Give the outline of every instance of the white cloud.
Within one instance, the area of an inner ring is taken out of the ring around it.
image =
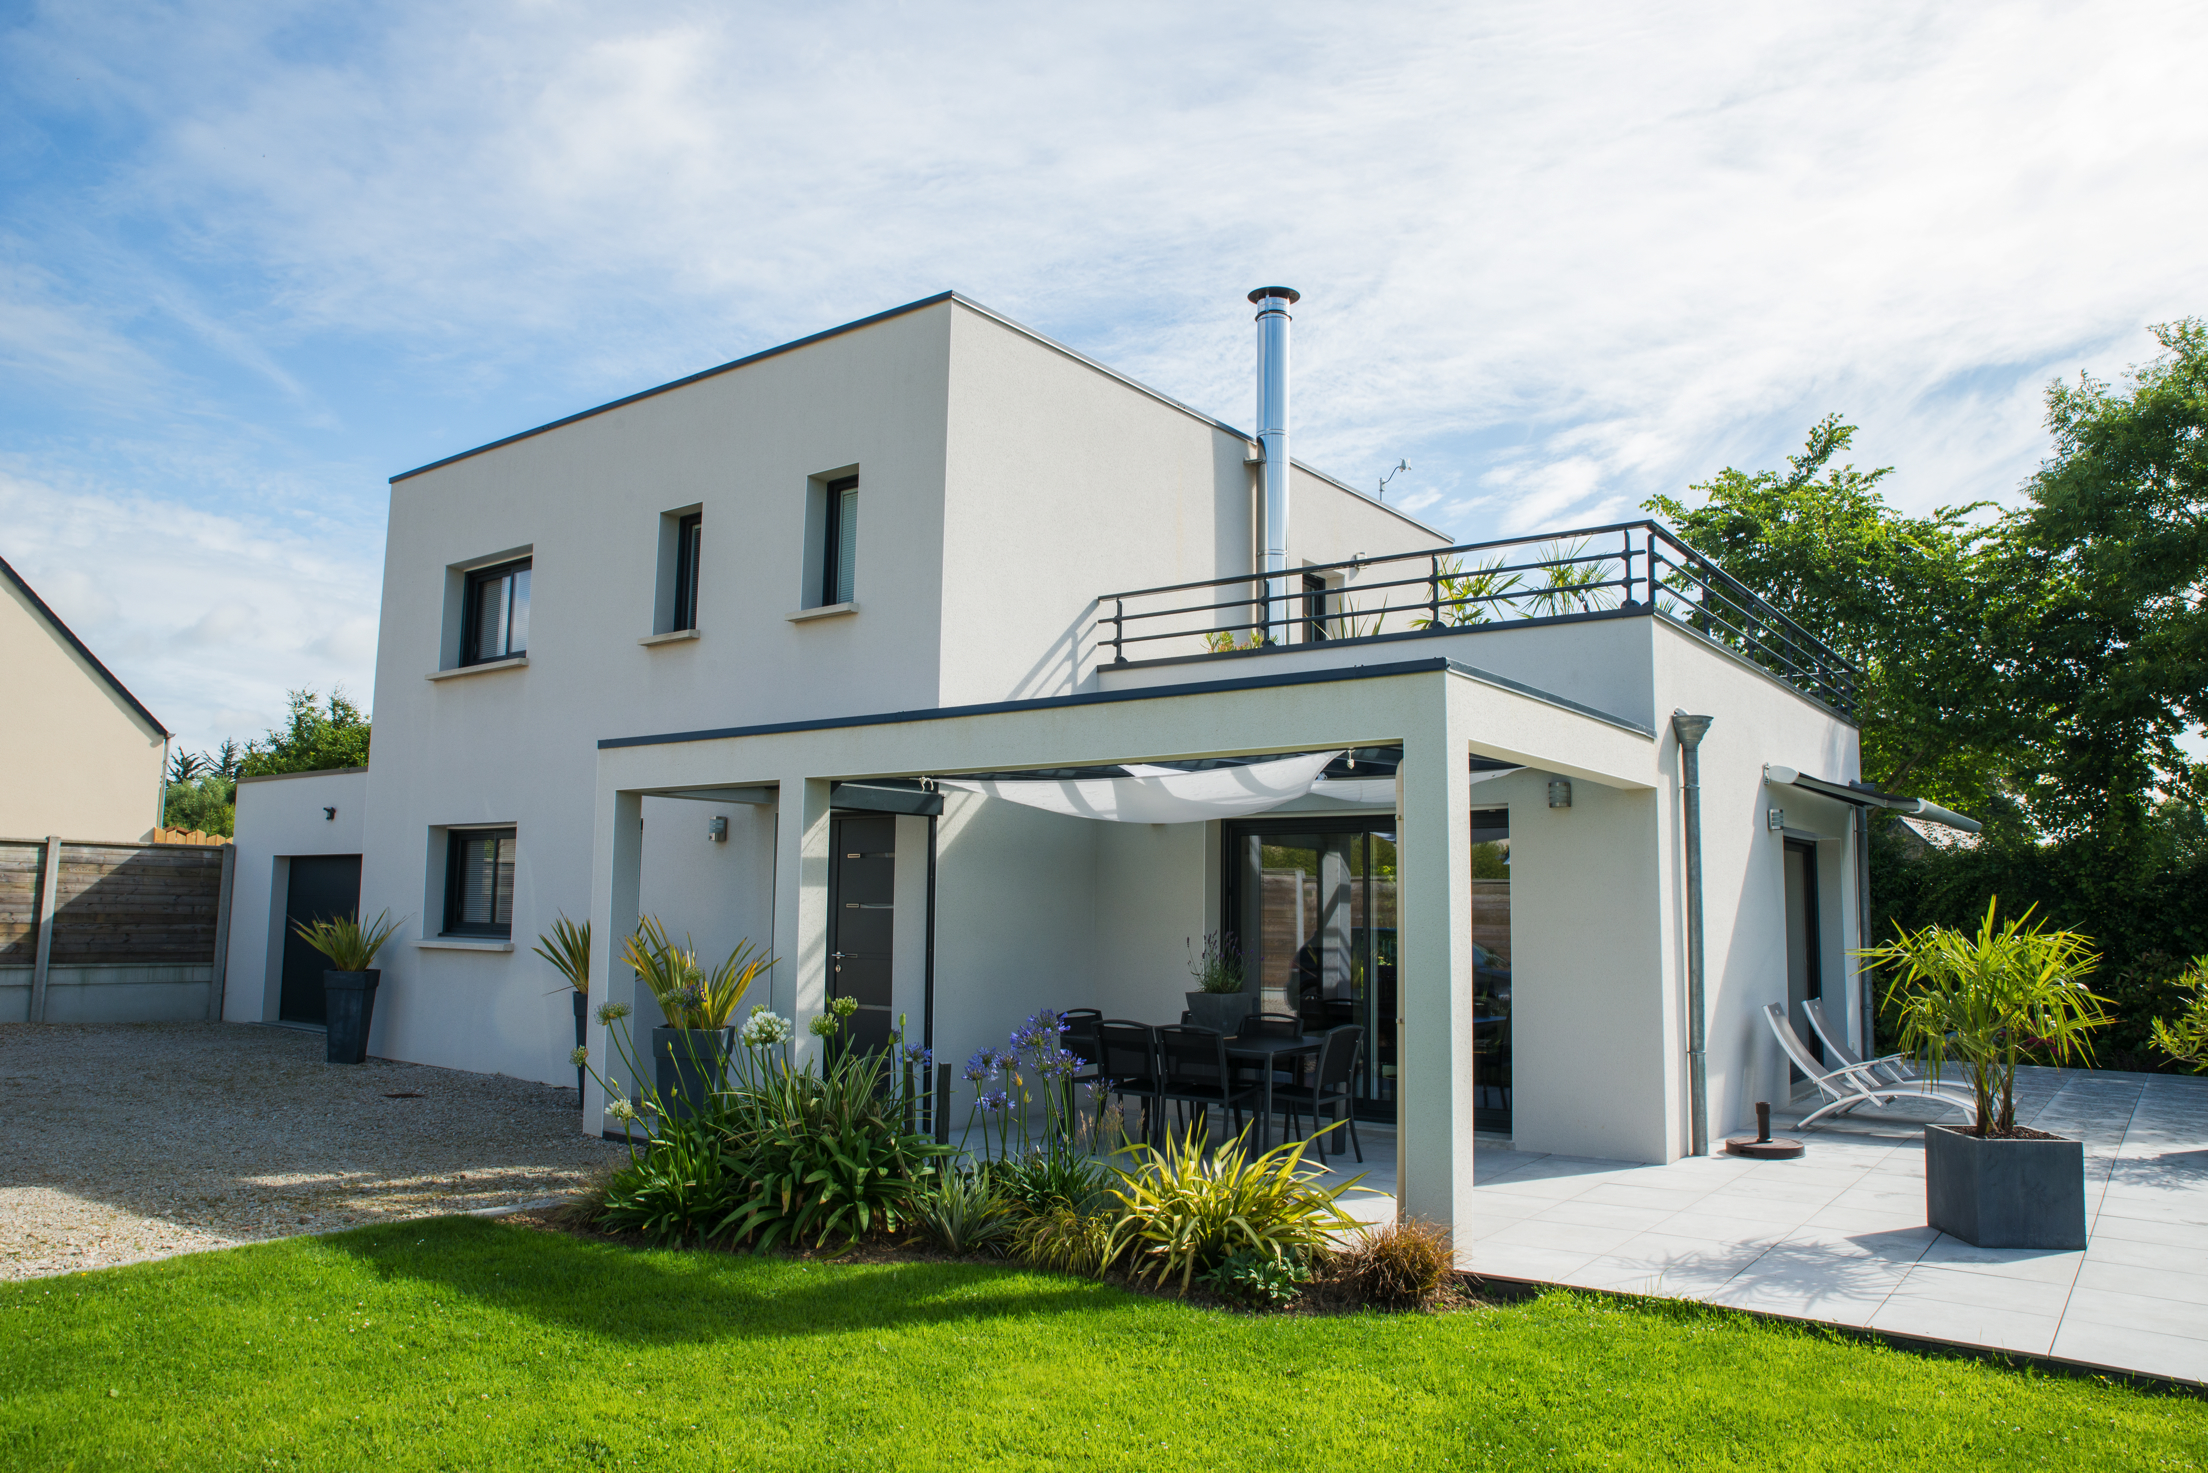
[[[88,3],[44,11],[9,35],[4,65],[20,111],[70,166],[19,195],[0,307],[0,371],[43,389],[74,382],[135,419],[127,435],[62,414],[17,437],[10,463],[29,478],[220,511],[192,534],[242,560],[229,595],[286,631],[306,604],[281,569],[317,517],[349,540],[382,510],[371,478],[752,349],[953,286],[1235,422],[1250,412],[1248,286],[1298,285],[1298,453],[1360,485],[1404,455],[1419,470],[1389,496],[1464,537],[1615,517],[1729,464],[1773,465],[1830,409],[1858,422],[1857,463],[1898,465],[1891,494],[1911,507],[2014,494],[2043,451],[2037,395],[2049,377],[2148,357],[2144,324],[2199,311],[2208,113],[2192,101],[2208,13],[2185,4],[1802,8],[1708,4],[1109,7],[665,4],[644,9],[463,0],[322,12],[285,4],[160,7]],[[358,597],[299,638],[296,670],[358,669],[375,580],[348,574]],[[302,683],[244,628],[205,650],[263,651],[266,689]],[[127,594],[123,627],[173,628]],[[126,144],[66,151],[79,127]]]

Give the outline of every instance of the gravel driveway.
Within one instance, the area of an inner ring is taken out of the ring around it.
[[[509,1078],[376,1060],[354,1067],[326,1065],[322,1034],[291,1029],[229,1024],[71,1026],[0,1024],[0,1101],[13,1141],[0,1160],[0,1279],[23,1279],[262,1239],[529,1201],[573,1189],[625,1151],[579,1132],[575,1091]]]

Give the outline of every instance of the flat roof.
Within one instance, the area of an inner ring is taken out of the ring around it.
[[[958,305],[1111,378],[1148,397],[1254,445],[1256,437],[1133,378],[1046,335],[954,291],[945,291],[766,349],[548,422],[389,477],[391,485],[546,432],[851,332],[946,303]],[[1374,496],[1304,462],[1291,459],[1292,466],[1398,518],[1427,535],[1449,540],[1448,535]]]

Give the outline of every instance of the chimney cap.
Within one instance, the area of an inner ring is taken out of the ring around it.
[[[1300,300],[1300,293],[1292,288],[1281,286],[1268,286],[1252,290],[1248,295],[1248,299],[1251,303],[1256,304],[1273,297],[1283,298],[1292,305]]]

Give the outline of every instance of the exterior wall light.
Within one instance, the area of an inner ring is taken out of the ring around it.
[[[333,806],[324,806],[325,821],[334,821],[337,809]]]
[[[1569,809],[1572,805],[1572,790],[1570,781],[1562,779],[1552,779],[1547,786],[1547,806],[1552,809]]]
[[[729,822],[725,816],[716,815],[709,821],[707,835],[710,841],[716,843],[726,842]]]

